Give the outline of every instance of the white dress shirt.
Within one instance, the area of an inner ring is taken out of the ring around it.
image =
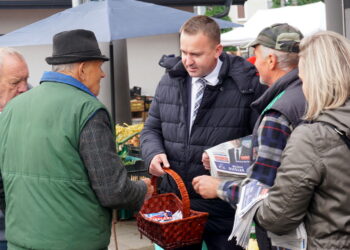
[[[194,121],[193,115],[196,97],[196,95],[200,87],[201,83],[197,82],[197,80],[201,77],[194,77],[192,78],[191,97],[191,102],[190,127],[189,126],[190,132]],[[222,61],[219,59],[218,58],[217,64],[213,71],[211,73],[204,77],[201,78],[204,78],[206,80],[208,85],[214,86],[218,84],[219,80],[218,78],[220,70],[222,65]]]

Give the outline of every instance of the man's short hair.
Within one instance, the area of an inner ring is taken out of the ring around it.
[[[180,30],[180,33],[185,33],[191,35],[195,35],[201,32],[208,37],[214,42],[217,44],[220,44],[220,30],[219,26],[215,21],[215,20],[207,16],[202,15],[198,15],[198,16],[193,17],[186,21],[182,26]]]
[[[77,63],[67,63],[69,64],[64,64],[52,65],[52,71],[55,72],[69,72],[73,69],[76,64]]]

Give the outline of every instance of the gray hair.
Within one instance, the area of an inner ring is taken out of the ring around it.
[[[9,55],[14,56],[16,56],[23,61],[25,61],[25,60],[21,53],[17,50],[13,48],[5,47],[4,48],[0,48],[0,70],[1,70],[3,63],[5,57]]]
[[[52,71],[55,72],[70,72],[74,67],[76,63],[70,63],[68,64],[62,64],[56,65],[52,65]]]
[[[276,56],[277,58],[277,67],[282,70],[287,71],[289,71],[297,67],[298,65],[299,60],[299,56],[298,53],[286,52],[281,51],[269,48],[262,45],[261,45],[263,57],[265,58],[270,54],[272,54]]]

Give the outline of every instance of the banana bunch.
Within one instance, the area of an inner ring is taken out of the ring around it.
[[[139,147],[140,146],[139,135],[143,128],[143,124],[141,123],[142,124],[128,125],[129,124],[117,125],[115,126],[116,132],[116,144],[117,152],[122,161],[125,166],[134,164],[141,159],[136,157],[129,156],[129,148],[128,150],[129,145],[131,145],[135,147]]]
[[[117,145],[123,144],[128,142],[128,144],[132,144],[135,146],[140,146],[138,145],[134,145],[138,143],[137,142],[139,133],[142,131],[144,124],[143,123],[132,125],[125,124],[121,125],[117,125],[115,126],[116,132],[116,141]]]

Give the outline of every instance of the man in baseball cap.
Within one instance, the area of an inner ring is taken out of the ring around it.
[[[255,48],[255,53],[256,59],[255,65],[260,74],[261,83],[267,84],[269,86],[273,85],[277,80],[293,69],[297,67],[298,61],[299,44],[303,36],[301,32],[295,28],[285,23],[281,24],[275,24],[262,30],[257,37],[249,46]]]
[[[298,76],[299,44],[303,36],[299,30],[286,23],[281,24],[275,24],[262,30],[257,37],[249,46],[253,47],[256,58],[255,65],[259,73],[261,83],[269,86],[269,88],[259,99],[252,103],[252,108],[257,110],[261,114],[256,123],[253,132],[253,153],[252,166],[249,171],[248,176],[270,186],[274,184],[277,170],[280,165],[282,152],[293,129],[300,123],[305,107],[305,98],[302,91],[302,83]],[[237,205],[240,183],[232,181],[217,182],[217,191],[215,196],[227,201],[233,205]],[[271,249],[271,243],[267,236],[266,231],[257,225],[256,232],[258,240],[259,249]],[[208,198],[214,198],[205,193],[208,189],[203,186],[213,185],[210,181],[206,180],[196,191]]]
[[[258,153],[254,156],[252,168],[250,170],[249,177],[257,180],[267,185],[272,186],[276,176],[277,170],[280,165],[282,152],[292,131],[301,121],[305,108],[305,99],[302,89],[302,82],[298,76],[299,44],[303,36],[299,30],[286,23],[272,25],[263,29],[256,38],[250,45],[254,50],[256,58],[255,65],[259,73],[261,83],[269,86],[269,89],[257,100],[252,104],[252,108],[257,110],[261,114],[255,126],[253,133],[253,140],[254,150]],[[259,249],[271,249],[271,244],[266,234],[265,230],[257,226],[256,231],[259,247]]]

